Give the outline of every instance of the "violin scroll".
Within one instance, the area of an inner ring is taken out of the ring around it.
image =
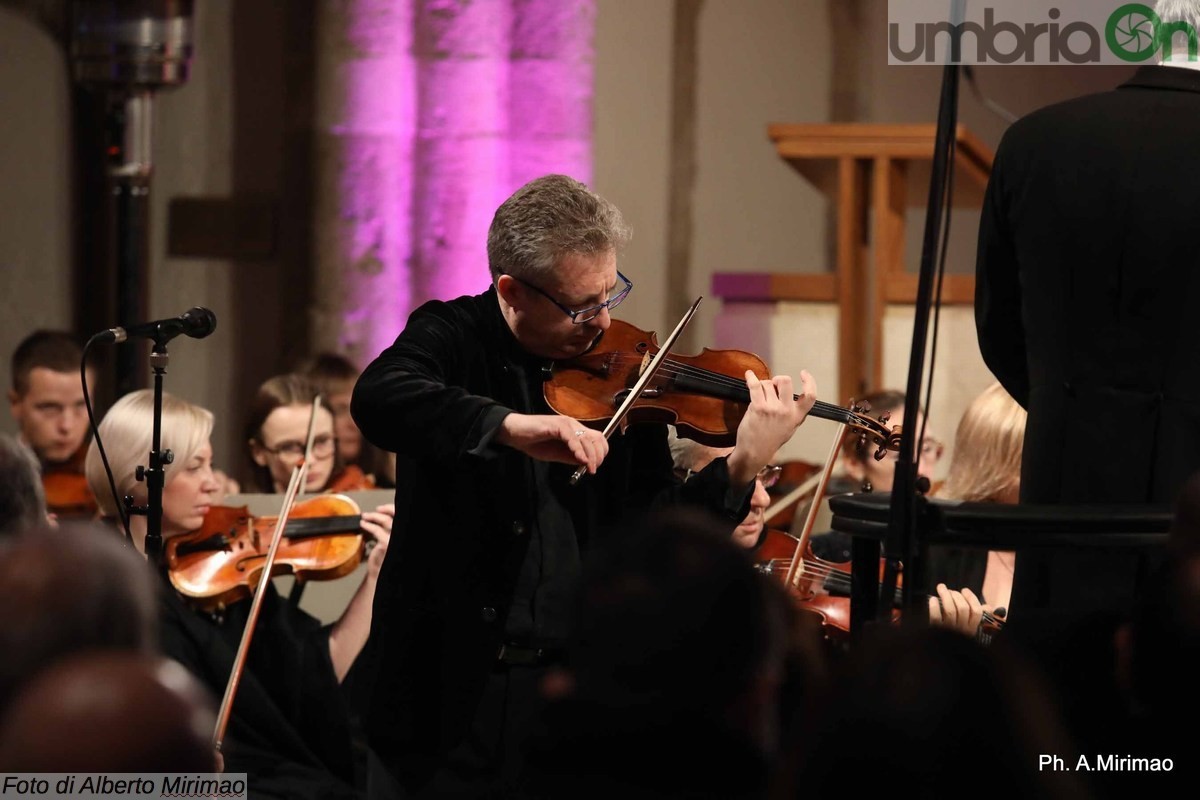
[[[902,426],[887,426],[892,412],[886,410],[877,419],[872,419],[869,415],[871,407],[869,402],[858,403],[852,399],[846,413],[845,425],[858,434],[860,444],[864,450],[869,443],[878,447],[874,455],[875,460],[882,460],[888,451],[899,451],[902,434]]]

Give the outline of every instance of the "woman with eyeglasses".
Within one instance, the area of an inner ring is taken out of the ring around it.
[[[286,489],[294,469],[303,458],[314,398],[319,394],[316,384],[300,374],[286,374],[270,378],[260,386],[252,402],[245,429],[248,453],[253,469],[252,485],[263,493],[283,493]],[[337,452],[334,418],[331,411],[323,401],[313,422],[313,445],[304,492],[310,494],[328,491],[349,491],[370,488],[374,485],[339,480],[345,474]],[[362,513],[362,530],[379,542],[386,543],[392,528],[395,506],[389,503]]]

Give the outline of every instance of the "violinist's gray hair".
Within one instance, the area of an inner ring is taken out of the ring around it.
[[[1157,32],[1160,40],[1156,42],[1164,56],[1168,52],[1175,53],[1182,45],[1182,58],[1173,58],[1177,61],[1188,59],[1188,40],[1200,33],[1200,0],[1158,0],[1154,10],[1162,23]],[[1180,23],[1191,29],[1180,30]]]
[[[505,200],[495,213],[487,238],[488,261],[493,283],[503,274],[533,281],[543,280],[552,275],[562,257],[571,254],[597,255],[621,250],[631,237],[631,231],[618,208],[580,182],[567,176],[551,174],[530,181]]]
[[[46,522],[47,509],[37,461],[30,450],[10,435],[0,432],[0,540]]]
[[[733,448],[714,448],[680,436],[674,426],[668,426],[668,442],[674,467],[677,471],[690,473],[699,472],[710,463],[717,458],[729,455]]]

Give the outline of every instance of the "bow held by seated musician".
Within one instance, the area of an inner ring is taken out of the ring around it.
[[[261,791],[296,797],[314,791],[326,797],[356,797],[351,725],[340,684],[361,651],[370,628],[371,602],[387,545],[384,539],[371,556],[365,578],[339,620],[328,627],[281,599],[269,582],[223,752],[227,771],[248,772]],[[165,542],[201,527],[221,487],[212,470],[212,413],[174,396],[163,394],[161,445],[176,456],[165,468],[162,532]],[[164,581],[161,588],[160,637],[165,654],[183,664],[217,696],[223,695],[247,618],[249,601],[231,603],[220,613],[208,613],[193,607]],[[134,475],[150,449],[153,395],[148,389],[122,396],[98,426],[109,458],[118,496],[131,495],[138,504],[146,502],[146,486]],[[117,517],[118,509],[95,443],[88,452],[87,475],[106,517]],[[146,519],[135,515],[129,522],[137,549],[144,551]]]

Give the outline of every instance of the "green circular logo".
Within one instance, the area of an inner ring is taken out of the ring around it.
[[[1153,9],[1141,3],[1128,3],[1120,7],[1109,17],[1106,27],[1106,39],[1110,50],[1121,59],[1128,62],[1142,62],[1153,56],[1157,49],[1157,40],[1156,33],[1161,21]]]

